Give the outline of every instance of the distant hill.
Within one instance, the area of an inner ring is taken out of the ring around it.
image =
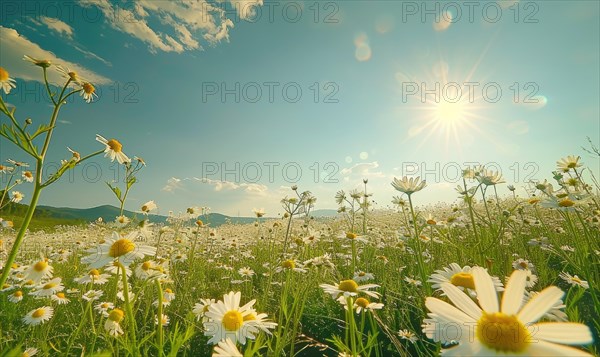
[[[337,210],[333,209],[320,209],[311,212],[311,215],[317,218],[325,218],[336,217],[338,214]]]

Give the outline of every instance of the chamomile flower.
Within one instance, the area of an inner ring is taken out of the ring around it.
[[[157,206],[154,201],[153,202],[152,200],[145,203],[141,206],[141,209],[142,213],[147,215],[151,211],[156,209],[157,207]]]
[[[363,271],[358,271],[360,272],[356,272],[353,277],[353,280],[357,282],[361,282],[365,281],[372,280],[374,279],[374,275],[372,273],[368,273]]]
[[[25,324],[29,325],[33,326],[41,324],[52,318],[54,311],[53,307],[44,306],[39,308],[32,310],[26,315],[22,319]]]
[[[265,214],[265,210],[263,208],[257,209],[255,208],[252,210],[256,217],[259,218],[263,217]]]
[[[574,276],[570,274],[565,272],[561,272],[559,275],[564,281],[572,285],[573,286],[579,286],[585,289],[589,289],[589,283],[586,281],[581,279],[576,275],[574,275]]]
[[[518,270],[532,270],[532,272],[535,268],[535,267],[532,263],[527,260],[520,258],[516,260],[512,263],[512,265],[513,269]]]
[[[61,66],[62,65],[57,65],[56,67],[57,71],[61,74],[63,78],[67,79],[76,84],[81,85],[86,81],[80,77],[76,71],[72,71],[70,68]]]
[[[227,339],[220,341],[213,351],[212,357],[243,357],[243,356],[238,349],[235,343],[228,338]]]
[[[169,325],[170,320],[168,316],[164,314],[161,314],[160,322],[163,327],[165,327]],[[159,321],[158,316],[155,316],[155,325],[158,325],[159,323]]]
[[[402,339],[410,341],[412,343],[414,343],[418,341],[419,339],[416,335],[416,334],[406,329],[405,329],[398,331],[398,336]]]
[[[60,305],[67,304],[71,301],[67,298],[64,293],[60,292],[57,293],[51,296],[51,300],[55,301],[56,302]]]
[[[240,307],[241,293],[232,291],[222,297],[224,299],[209,305],[209,311],[204,314],[210,320],[204,323],[205,329],[205,336],[210,336],[208,344],[215,344],[228,338],[233,341],[231,342],[245,344],[247,339],[254,339],[259,329],[246,323],[244,317],[253,312],[252,306],[256,300],[251,301],[247,304]]]
[[[86,82],[82,84],[82,89],[80,94],[86,102],[87,103],[89,103],[93,101],[94,97],[98,97],[96,93],[96,91],[95,86],[88,82]]]
[[[51,278],[53,273],[53,267],[49,265],[48,261],[46,258],[35,263],[28,267],[25,271],[25,280],[31,280],[37,284],[43,280]]]
[[[114,304],[110,302],[102,302],[94,306],[94,310],[101,314],[105,317],[108,317],[109,313],[108,311],[114,309]]]
[[[16,88],[15,80],[11,78],[10,77],[9,73],[2,67],[0,67],[0,88],[6,93],[4,94],[9,94],[11,90],[11,89]]]
[[[119,216],[117,216],[115,220],[115,225],[116,223],[117,227],[122,228],[126,226],[126,225],[130,223],[130,219],[127,217],[123,215]]]
[[[475,290],[474,279],[472,273],[473,267],[467,266],[461,267],[456,263],[451,263],[448,267],[444,267],[443,270],[437,270],[432,274],[428,280],[428,282],[432,283],[432,288],[434,289],[441,290],[442,283],[450,283],[464,291],[465,289],[473,296],[475,296]],[[492,278],[495,290],[499,292],[504,290],[503,285],[499,278],[495,277]]]
[[[83,299],[89,302],[90,301],[95,301],[99,299],[103,294],[103,291],[99,290],[90,290],[85,293],[82,296]]]
[[[23,170],[22,175],[23,180],[30,183],[33,182],[34,178],[34,177],[31,171],[24,171]]]
[[[62,278],[58,277],[51,280],[41,284],[36,287],[34,291],[30,292],[29,295],[40,297],[45,297],[50,296],[65,289],[64,286],[61,282]]]
[[[91,269],[88,273],[84,275],[74,279],[75,282],[79,284],[85,285],[90,283],[95,284],[101,285],[105,284],[110,276],[109,274],[100,273],[100,271],[96,269]]]
[[[43,68],[47,68],[51,66],[51,61],[44,59],[37,59],[27,55],[24,55],[23,59],[35,65]]]
[[[255,275],[255,272],[251,269],[248,267],[243,267],[239,269],[238,272],[242,277],[246,278],[250,278]]]
[[[15,203],[18,203],[22,201],[24,197],[24,193],[23,195],[20,191],[12,191],[11,197],[11,201]]]
[[[109,313],[106,321],[104,326],[106,330],[110,336],[117,337],[124,333],[120,325],[121,322],[124,318],[124,313],[122,309],[115,308]]]
[[[374,303],[365,298],[360,297],[353,301],[353,308],[358,315],[363,311],[370,311],[382,309],[385,305],[381,303]],[[336,300],[344,306],[344,310],[348,308],[347,303],[348,300],[343,296],[341,296]]]
[[[208,312],[209,308],[210,305],[216,303],[216,299],[201,299],[200,302],[195,304],[192,311],[196,318],[198,320],[202,319],[204,323],[209,318],[205,318],[205,313]]]
[[[144,258],[142,257],[155,255],[156,251],[155,247],[148,246],[135,243],[133,240],[138,232],[133,232],[125,237],[121,237],[118,233],[114,233],[112,238],[107,239],[100,245],[87,251],[90,255],[82,258],[82,263],[88,264],[93,268],[98,268],[114,262],[118,262],[124,266],[129,266],[133,261]]]
[[[425,304],[430,311],[429,318],[424,320],[423,331],[427,336],[437,342],[456,345],[441,351],[442,356],[532,355],[539,356],[589,356],[586,352],[564,345],[579,345],[592,343],[593,339],[590,329],[585,325],[577,323],[555,323],[551,322],[537,323],[545,314],[565,293],[553,285],[545,289],[524,305],[523,300],[525,286],[526,272],[517,270],[511,275],[502,299],[499,304],[493,281],[485,269],[475,266],[472,271],[478,304],[455,286],[449,283],[442,283],[441,288],[454,305],[432,297],[427,298]],[[454,333],[449,332],[451,325]]]
[[[12,293],[13,294],[8,295],[8,300],[13,303],[18,303],[23,300],[23,292],[20,290],[18,290]]]
[[[393,182],[391,183],[394,188],[398,191],[405,193],[410,196],[412,194],[421,190],[426,186],[426,180],[421,181],[420,177],[412,178],[409,179],[406,175],[401,179],[394,178]]]
[[[360,286],[353,280],[351,279],[348,280],[342,280],[338,285],[322,284],[319,285],[324,291],[332,296],[332,298],[337,299],[341,294],[345,297],[356,296],[360,293],[363,293],[372,297],[377,298],[380,296],[377,292],[370,291],[368,289],[380,287],[376,284],[367,284]]]
[[[570,155],[565,158],[561,158],[557,163],[557,168],[558,170],[566,173],[573,169],[574,170],[582,166],[582,162],[579,162],[580,158],[580,156],[579,156]]]
[[[31,348],[28,348],[22,353],[20,357],[30,357],[36,355],[38,352],[38,350],[39,349],[30,347]]]
[[[96,140],[106,146],[105,151],[105,157],[109,157],[112,163],[115,159],[121,164],[129,163],[131,161],[128,156],[123,153],[122,148],[122,144],[118,140],[114,139],[108,140],[103,137],[99,135],[96,135]]]

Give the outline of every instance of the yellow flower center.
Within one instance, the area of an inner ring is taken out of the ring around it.
[[[51,289],[57,286],[59,284],[55,283],[48,283],[43,286],[43,290],[50,289]]]
[[[536,204],[536,203],[540,202],[540,199],[538,198],[532,198],[528,200],[528,203],[532,205]]]
[[[203,222],[200,220],[198,220],[195,222],[198,227],[202,227],[203,226]]]
[[[354,280],[350,279],[348,280],[341,281],[339,285],[338,284],[338,289],[345,292],[351,292],[355,293],[358,292],[358,285]]]
[[[476,336],[481,343],[494,350],[507,353],[515,353],[522,352],[527,346],[530,341],[530,333],[522,323],[518,319],[515,315],[509,315],[497,312],[493,313],[483,312],[483,313],[477,324]]]
[[[113,258],[116,258],[124,255],[134,250],[135,248],[135,244],[129,240],[124,238],[118,240],[111,245],[108,255]]]
[[[100,306],[101,308],[106,309],[110,306],[108,303],[102,303]]]
[[[282,262],[281,266],[286,269],[294,269],[295,267],[295,262],[292,260],[287,260],[283,262]]]
[[[575,276],[571,278],[572,281],[578,284],[582,284],[582,280],[576,276]]]
[[[242,315],[239,311],[235,310],[230,310],[224,314],[222,321],[222,323],[226,330],[231,331],[235,331],[239,330],[244,320],[243,319]]]
[[[124,317],[124,313],[121,309],[115,308],[109,314],[108,319],[114,322],[118,322],[122,321],[123,317]]]
[[[455,274],[451,277],[450,281],[453,285],[471,289],[475,289],[475,286],[473,276],[469,273],[460,272],[460,273]]]
[[[4,68],[0,67],[0,81],[3,82],[8,80],[9,78],[9,74]]]
[[[370,304],[368,300],[364,298],[358,298],[355,302],[357,306],[359,306],[363,308],[366,308]]]
[[[437,222],[436,221],[432,219],[429,219],[425,222],[429,225],[435,225]]]
[[[65,298],[65,294],[63,293],[57,293],[56,296],[61,299],[64,299]]]
[[[149,261],[144,262],[141,266],[141,269],[145,271],[147,271],[151,269],[152,265],[153,264]]]
[[[95,278],[96,276],[97,278],[100,274],[100,272],[96,269],[92,269],[91,271],[90,269],[89,275]]]
[[[351,232],[347,232],[346,234],[346,238],[351,239],[356,239],[357,237],[357,235]]]
[[[253,312],[243,317],[243,321],[251,321],[256,320],[257,317],[255,313],[253,313]]]
[[[20,291],[16,291],[13,295],[13,296],[19,298],[17,297],[21,297],[23,296],[23,292],[19,290]]]
[[[95,87],[90,83],[85,83],[82,87],[85,93],[87,94],[91,94],[95,92]]]
[[[48,263],[44,260],[36,263],[33,267],[34,270],[38,272],[43,272],[48,267]]]
[[[27,178],[33,178],[33,176],[31,172],[29,171],[25,171],[24,173],[23,171],[23,176]]]
[[[68,72],[68,75],[72,81],[77,81],[79,80],[77,72],[73,71],[72,72]],[[85,88],[85,85],[84,86]]]
[[[567,198],[566,198],[562,200],[557,204],[561,207],[572,207],[575,203],[571,200]]]
[[[361,271],[361,272],[358,273],[358,276],[363,277],[367,274],[366,273]]]
[[[172,292],[173,291],[169,288],[167,288],[166,290],[165,288],[165,293],[167,293],[171,294]]]
[[[574,162],[572,161],[568,163],[567,167],[570,168],[576,168],[577,166],[577,161]]]
[[[45,315],[45,310],[42,308],[35,310],[32,315],[33,318],[40,318]]]
[[[107,144],[111,150],[117,153],[120,153],[122,150],[122,144],[118,141],[116,139],[112,139],[108,141]]]

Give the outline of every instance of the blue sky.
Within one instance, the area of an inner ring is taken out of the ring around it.
[[[38,69],[21,59],[25,53],[71,67],[97,85],[100,96],[90,105],[77,98],[63,107],[48,159],[51,163],[67,157],[66,145],[86,154],[102,147],[94,139],[96,134],[122,141],[126,155],[143,157],[148,165],[140,174],[127,206],[134,211],[145,201],[156,200],[161,213],[184,210],[190,205],[209,206],[215,211],[249,216],[253,207],[264,207],[270,216],[281,212],[279,201],[294,183],[318,196],[318,208],[333,208],[335,191],[359,187],[367,177],[378,207],[387,206],[393,194],[392,179],[409,173],[426,177],[429,185],[417,198],[422,203],[455,200],[456,170],[477,162],[501,170],[507,182],[523,188],[529,179],[550,178],[557,159],[570,154],[579,155],[598,176],[599,162],[581,150],[588,135],[596,145],[600,141],[599,82],[600,42],[599,3],[594,1],[539,1],[481,2],[471,8],[468,2],[321,1],[298,2],[248,1],[224,2],[189,2],[146,1],[110,3],[100,0],[61,2],[52,7],[43,2],[2,2],[0,63],[17,81],[17,89],[3,98],[16,107],[18,118],[31,117],[35,122],[48,121],[51,109],[40,86]],[[43,192],[41,203],[58,206],[85,207],[116,203],[103,182],[119,178],[117,165],[100,156]],[[0,159],[28,160],[5,141],[0,141]],[[50,81],[58,82],[61,76],[53,74]],[[27,201],[29,190],[21,186]],[[436,104],[435,85],[440,87]]]

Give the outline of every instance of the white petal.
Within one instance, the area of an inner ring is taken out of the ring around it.
[[[443,291],[454,304],[457,307],[474,319],[477,320],[481,317],[482,312],[475,302],[462,291],[452,284],[448,283],[442,283],[441,287]]]
[[[587,356],[592,356],[592,355],[582,350],[571,347],[566,346],[543,341],[540,341],[536,343],[532,343],[527,351],[529,356],[535,357],[558,356],[572,357]]]
[[[529,301],[527,303],[518,314],[518,317],[521,322],[525,324],[535,323],[563,297],[564,292],[555,286],[550,286],[536,295]]]
[[[461,327],[466,326],[465,322],[475,323],[477,321],[475,319],[469,316],[455,307],[443,301],[436,298],[428,297],[425,303],[426,307],[432,312],[438,315],[442,318],[450,322],[458,323]]]
[[[539,339],[542,340],[564,344],[578,345],[589,344],[593,342],[593,337],[591,331],[588,326],[579,323],[561,322],[550,322],[546,323],[541,323],[533,325],[528,329],[532,334],[532,338],[534,341]]]
[[[489,312],[498,312],[498,303],[497,294],[492,280],[486,270],[480,267],[474,267],[471,272],[473,276],[479,304],[484,311]]]
[[[523,298],[524,294],[527,275],[526,271],[520,271],[518,270],[513,272],[510,278],[503,295],[501,310],[504,313],[508,315],[512,315],[516,314],[519,310],[523,302]]]

